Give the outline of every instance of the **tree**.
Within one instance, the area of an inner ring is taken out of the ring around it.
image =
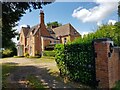
[[[2,2],[2,47],[4,48],[8,48],[10,45],[12,41],[11,39],[15,37],[17,34],[15,31],[17,30],[13,29],[14,27],[18,25],[18,23],[17,23],[26,12],[26,10],[32,11],[34,9],[38,9],[42,8],[42,5],[50,4],[50,3],[54,1],[55,0],[51,0],[51,2]]]
[[[118,14],[120,18],[120,3],[119,1],[118,10]]]
[[[115,25],[115,32],[116,36],[115,34],[116,38],[116,42],[119,47],[120,45],[120,22],[116,22]]]
[[[57,22],[56,20],[55,22],[51,22],[47,23],[47,27],[55,27],[62,26],[62,24]]]
[[[82,42],[87,43],[92,42],[93,39],[104,38],[110,38],[114,41],[114,45],[116,46],[120,46],[120,22],[118,22],[114,25],[103,25],[98,28],[96,32],[92,33],[90,33],[87,35],[86,35],[82,38],[77,39],[72,43],[81,43]]]

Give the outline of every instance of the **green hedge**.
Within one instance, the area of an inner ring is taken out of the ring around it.
[[[55,51],[43,51],[43,56],[50,56],[55,57]]]
[[[55,46],[56,55],[55,58],[56,61],[61,75],[66,77],[66,75],[69,79],[74,81],[83,83],[88,85],[93,86],[95,85],[95,77],[94,58],[92,43],[85,43],[77,44],[73,43],[75,44],[69,44],[65,45],[59,44]]]

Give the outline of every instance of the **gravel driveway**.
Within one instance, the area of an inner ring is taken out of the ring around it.
[[[10,74],[8,78],[8,82],[10,83],[10,88],[14,86],[13,85],[18,88],[23,88],[27,87],[24,81],[25,81],[26,76],[31,75],[33,75],[37,77],[42,83],[42,84],[48,88],[73,88],[77,87],[73,84],[68,83],[66,84],[65,84],[62,79],[58,78],[60,76],[55,76],[50,74],[49,72],[52,67],[52,69],[55,68],[56,72],[59,73],[59,69],[58,71],[56,64],[54,60],[51,62],[46,62],[42,61],[42,62],[37,61],[37,59],[20,58],[6,58],[4,59],[0,59],[0,63],[8,63],[15,64],[13,63],[17,64],[18,67],[16,68],[14,72]]]

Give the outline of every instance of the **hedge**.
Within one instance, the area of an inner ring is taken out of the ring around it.
[[[57,63],[57,65],[60,71],[60,73],[63,77],[67,77],[66,76],[71,80],[92,86],[96,85],[95,84],[95,68],[94,55],[93,50],[92,43],[85,43],[77,44],[73,43],[75,44],[69,44],[65,45],[59,44],[55,46],[55,48],[56,54],[55,59]]]

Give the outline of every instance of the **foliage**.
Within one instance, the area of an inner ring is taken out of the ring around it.
[[[119,1],[118,10],[118,14],[120,18],[120,3]]]
[[[55,50],[56,50],[56,54],[55,59],[57,63],[59,69],[62,76],[66,77],[66,76],[71,80],[72,80],[86,84],[90,85],[92,85],[90,86],[95,85],[95,81],[94,74],[95,76],[94,69],[94,60],[92,44],[90,43],[71,43],[73,44],[61,45],[63,44],[56,45]],[[91,83],[92,82],[94,83]]]
[[[55,57],[55,51],[44,51],[43,54],[43,56],[50,56]]]
[[[120,46],[120,22],[116,22],[118,23],[115,23],[115,37],[114,35],[115,39],[115,44],[118,46]]]
[[[11,54],[13,51],[9,49],[6,49],[5,51],[4,49],[2,53],[3,57],[7,57],[11,56]]]
[[[2,55],[3,59],[5,57],[14,57],[12,56],[17,55],[17,50],[15,44],[11,41],[9,48],[7,48],[4,50],[2,50]]]
[[[64,45],[62,44],[56,44],[55,49],[55,59],[60,72],[60,75],[63,76],[64,76],[65,70],[64,57]]]
[[[24,55],[25,57],[29,57],[29,53],[25,53]]]
[[[82,38],[77,38],[76,41],[75,39],[73,43],[88,43],[92,42],[93,39],[104,38],[110,38],[114,41],[114,45],[116,46],[120,46],[120,22],[118,22],[114,25],[103,25],[98,28],[96,32],[90,33],[88,35],[84,35],[84,37]]]
[[[18,25],[18,23],[17,23],[26,12],[26,10],[32,11],[32,9],[38,9],[42,8],[42,5],[45,5],[50,3],[54,1],[55,0],[51,0],[51,2],[42,2],[44,1],[40,2],[2,2],[2,38],[4,38],[4,40],[2,40],[3,48],[8,48],[10,44],[8,43],[12,41],[10,40],[15,37],[17,34],[15,29],[13,29],[14,27]]]
[[[55,27],[62,26],[62,24],[57,22],[56,20],[55,22],[51,22],[47,23],[47,26],[50,27]]]
[[[118,81],[115,86],[115,88],[114,86],[112,90],[120,90],[120,81]]]

